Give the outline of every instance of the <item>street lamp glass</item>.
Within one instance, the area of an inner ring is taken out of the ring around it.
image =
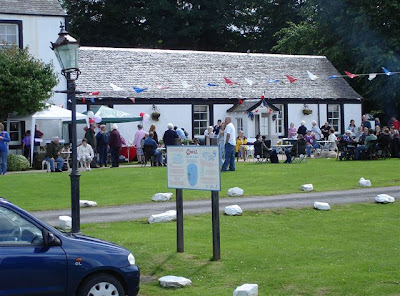
[[[62,69],[63,70],[67,72],[79,69],[78,61],[79,57],[79,44],[77,43],[69,43],[71,44],[66,44],[55,48],[54,51]]]
[[[69,33],[65,30],[63,25],[61,25],[61,30],[58,35],[59,35],[55,43],[51,43],[53,51],[54,51],[60,65],[63,71],[64,72],[68,72],[79,71],[79,67],[78,63],[79,57],[79,43],[76,39],[69,35]]]

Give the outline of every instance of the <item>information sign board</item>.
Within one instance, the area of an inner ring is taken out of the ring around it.
[[[168,187],[178,189],[204,190],[211,191],[221,191],[219,152],[218,146],[168,146],[167,151],[167,157],[168,161],[167,166],[167,171]]]

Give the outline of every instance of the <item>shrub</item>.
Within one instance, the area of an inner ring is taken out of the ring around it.
[[[24,171],[28,169],[29,169],[30,165],[29,162],[24,156],[20,155],[13,154],[9,154],[8,156],[7,163],[7,170],[10,171]]]

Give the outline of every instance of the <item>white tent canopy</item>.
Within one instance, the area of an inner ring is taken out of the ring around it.
[[[34,145],[34,134],[36,122],[36,120],[50,120],[71,121],[72,119],[72,114],[71,110],[66,109],[53,105],[48,104],[44,110],[36,112],[36,113],[32,115],[31,142],[31,155],[33,155]],[[88,117],[86,115],[76,112],[76,119],[79,120],[85,119],[84,120],[88,121]],[[31,166],[33,162],[33,157],[31,157]]]

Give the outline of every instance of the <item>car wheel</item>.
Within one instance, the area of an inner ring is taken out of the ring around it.
[[[106,274],[99,274],[91,277],[86,280],[83,284],[78,292],[78,296],[106,296],[110,295],[115,296],[121,296],[125,295],[124,289],[120,282],[114,277]]]

